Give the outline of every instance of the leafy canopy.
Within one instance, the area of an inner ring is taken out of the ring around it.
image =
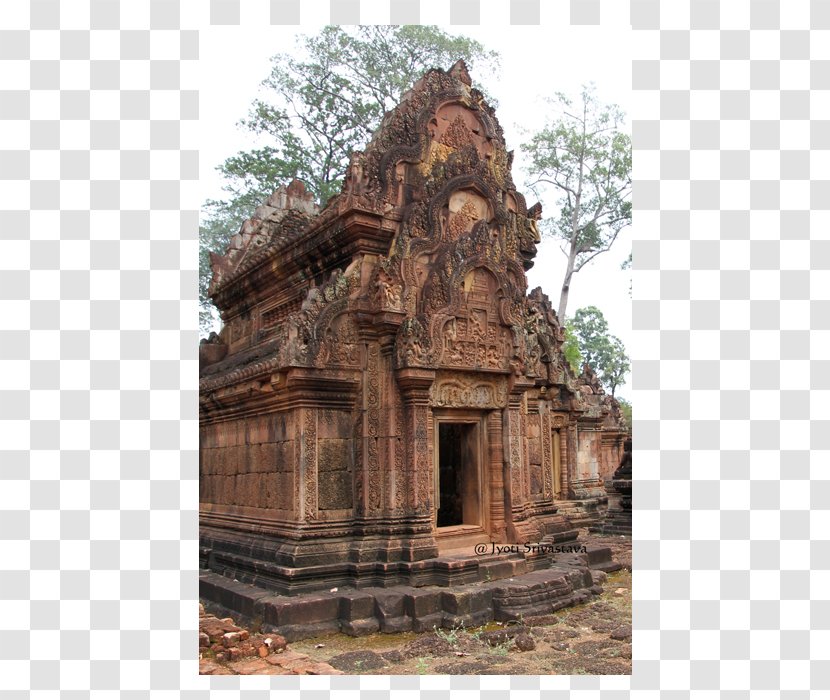
[[[631,431],[633,424],[633,409],[632,404],[623,398],[619,397],[617,399],[619,404],[621,413],[627,429]]]
[[[610,249],[621,230],[631,222],[631,172],[632,154],[630,137],[622,131],[624,115],[618,106],[602,104],[598,99],[593,85],[583,86],[579,99],[574,100],[559,92],[550,104],[555,117],[522,147],[530,158],[528,170],[531,180],[528,185],[538,194],[553,188],[557,193],[558,215],[545,220],[542,227],[547,234],[564,241],[563,252],[569,258],[559,309],[560,319],[564,321],[571,276],[600,254]]]
[[[328,26],[315,35],[298,35],[296,51],[274,55],[270,74],[262,83],[264,95],[254,101],[241,126],[256,135],[261,147],[231,156],[218,167],[225,179],[226,200],[205,202],[200,233],[200,325],[205,333],[213,320],[207,290],[211,276],[207,250],[222,251],[243,220],[279,186],[297,178],[323,203],[340,190],[351,152],[362,148],[379,126],[384,114],[398,104],[402,96],[428,68],[447,68],[462,57],[476,76],[492,75],[499,68],[499,56],[474,40],[450,35],[433,26],[371,26],[352,27]]]
[[[620,339],[608,333],[608,325],[602,313],[597,307],[589,306],[577,310],[574,315],[566,324],[566,341],[565,346],[566,358],[573,350],[568,348],[569,334],[571,344],[575,346],[583,362],[593,368],[600,380],[613,396],[617,387],[625,383],[625,378],[630,370],[630,360]]]
[[[564,331],[564,342],[562,348],[565,358],[574,374],[578,376],[580,374],[583,363],[582,355],[580,351],[579,342],[570,325],[566,324]]]

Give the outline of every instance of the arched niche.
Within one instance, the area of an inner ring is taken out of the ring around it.
[[[461,189],[453,192],[449,198],[447,208],[448,221],[447,222],[448,238],[453,241],[472,231],[474,225],[479,221],[490,222],[493,217],[493,211],[490,202],[475,190],[471,189]]]
[[[489,158],[493,150],[490,139],[484,126],[475,113],[459,103],[448,103],[439,107],[429,125],[429,135],[435,141],[451,148],[460,148],[469,144],[473,144],[482,158]]]

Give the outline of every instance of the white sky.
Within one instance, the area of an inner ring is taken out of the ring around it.
[[[616,26],[613,31],[603,27],[545,26],[450,26],[442,28],[449,33],[469,36],[501,54],[501,73],[499,81],[488,75],[484,81],[487,91],[498,100],[497,116],[503,128],[508,148],[515,151],[513,178],[532,206],[536,199],[526,187],[520,146],[526,134],[543,127],[547,115],[544,99],[558,92],[575,94],[584,82],[595,82],[600,101],[618,103],[627,114],[631,112],[630,34]],[[319,27],[304,25],[300,27],[265,26],[250,28],[212,26],[200,34],[200,65],[202,84],[200,95],[200,127],[202,131],[200,161],[203,198],[223,198],[221,177],[214,168],[237,151],[260,145],[252,135],[236,125],[259,93],[260,83],[270,72],[270,57],[277,53],[292,51],[297,33],[314,33]],[[611,332],[621,338],[630,354],[632,343],[631,323],[630,272],[619,268],[631,251],[632,227],[624,229],[612,250],[599,256],[572,279],[568,316],[582,306],[595,305],[603,311]],[[530,288],[541,286],[557,308],[566,261],[555,239],[545,238],[540,245],[534,268],[528,274]],[[553,196],[542,200],[545,216],[557,210]],[[617,391],[619,396],[630,397],[630,382]],[[480,76],[472,74],[474,85]]]

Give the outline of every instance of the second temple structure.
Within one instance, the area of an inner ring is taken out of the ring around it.
[[[536,253],[541,205],[528,206],[511,179],[511,156],[496,118],[460,61],[448,71],[433,70],[424,75],[389,114],[363,152],[353,154],[341,193],[320,210],[299,180],[277,190],[243,225],[224,255],[212,255],[213,278],[210,292],[225,326],[200,347],[200,534],[202,567],[286,595],[336,586],[421,585],[445,581],[442,555],[482,543],[566,543],[576,539],[578,527],[595,521],[607,503],[604,482],[619,465],[625,431],[616,402],[603,391],[590,368],[576,378],[562,355],[563,333],[550,302],[538,287],[529,293],[526,275]]]

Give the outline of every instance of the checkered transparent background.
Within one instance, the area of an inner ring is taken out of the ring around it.
[[[433,697],[536,696],[542,688],[604,697],[709,695],[721,688],[731,697],[808,697],[809,689],[830,690],[830,542],[828,532],[830,421],[830,221],[830,4],[827,0],[629,1],[634,45],[632,116],[635,154],[634,382],[636,421],[634,672],[628,677],[403,677],[197,677],[197,370],[198,86],[199,31],[217,25],[293,24],[328,17],[332,23],[545,24],[554,36],[570,24],[626,23],[628,10],[620,0],[392,1],[197,0],[134,2],[33,0],[0,8],[0,431],[0,600],[0,690],[3,698],[109,698],[119,689],[125,698],[267,697],[268,688],[302,689],[302,696],[388,697],[391,689]]]

